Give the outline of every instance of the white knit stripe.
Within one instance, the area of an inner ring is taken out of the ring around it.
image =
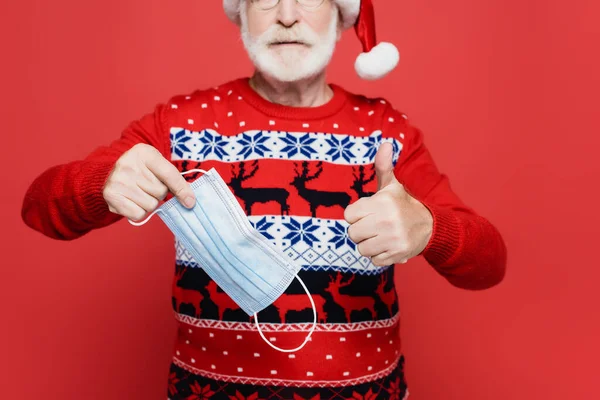
[[[382,131],[378,129],[365,137],[361,137],[345,134],[322,132],[294,132],[259,130],[250,130],[232,136],[224,135],[213,129],[206,129],[198,131],[173,126],[170,130],[171,148],[171,157],[172,161],[187,160],[198,162],[213,160],[225,162],[233,162],[264,159],[276,159],[300,161],[324,161],[340,165],[364,165],[373,163],[380,143],[385,142],[391,142],[394,146],[393,162],[396,162],[403,148],[402,142],[394,138],[383,138]]]
[[[257,378],[245,376],[234,376],[219,374],[214,372],[198,369],[184,362],[175,356],[173,359],[174,364],[196,375],[203,376],[212,379],[233,383],[256,385],[279,386],[310,387],[333,387],[354,386],[380,379],[390,374],[397,366],[400,360],[401,356],[397,356],[395,360],[386,368],[375,373],[344,380],[294,380]]]
[[[295,216],[267,215],[252,215],[247,218],[253,226],[275,246],[305,270],[326,270],[347,272],[370,275],[378,274],[388,268],[375,266],[369,257],[364,257],[358,252],[356,244],[348,237],[347,232],[349,225],[345,220],[329,219]],[[175,238],[176,259],[179,264],[191,267],[199,267],[198,263],[179,241]]]
[[[385,319],[348,323],[320,323],[316,325],[315,332],[338,332],[342,333],[378,329],[382,329],[394,327],[398,323],[401,315],[398,313],[391,318]],[[199,319],[184,314],[176,313],[175,316],[178,321],[196,328],[219,329],[230,331],[243,331],[256,332],[256,328],[255,323],[237,322],[207,319]],[[308,332],[312,327],[312,323],[260,323],[262,332]]]

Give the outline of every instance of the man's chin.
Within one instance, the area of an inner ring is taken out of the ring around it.
[[[310,52],[300,52],[292,50],[274,51],[264,49],[260,52],[252,53],[252,57],[255,67],[262,73],[281,82],[296,82],[317,75],[321,71],[317,71],[319,68],[314,65],[316,61],[314,56],[311,56]]]
[[[275,68],[271,67],[271,68],[264,70],[260,71],[267,76],[280,82],[286,83],[290,83],[300,81],[307,78],[307,74],[300,72],[297,68],[283,67],[279,67]]]
[[[308,68],[306,64],[308,61],[308,55],[302,54],[295,52],[286,52],[288,51],[277,54],[272,52],[267,57],[262,57],[261,64],[267,66],[268,64],[270,70],[282,71],[282,75],[288,75],[293,73],[293,71],[304,70]]]

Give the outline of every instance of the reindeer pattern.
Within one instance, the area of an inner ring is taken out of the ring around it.
[[[180,163],[180,171],[201,168],[207,170],[214,166],[225,181],[247,215],[251,217],[264,215],[267,206],[282,216],[297,215],[298,209],[307,210],[310,217],[317,218],[325,212],[335,213],[342,219],[345,208],[360,198],[374,195],[376,187],[376,176],[373,164],[348,166],[350,174],[342,179],[327,169],[331,164],[323,161],[283,161],[279,170],[268,169],[263,159],[223,163],[196,162],[185,160]],[[373,274],[355,274],[351,272],[332,269],[316,270],[301,270],[300,275],[308,286],[317,309],[318,321],[322,323],[334,323],[355,322],[391,318],[398,313],[398,302],[394,285],[393,268],[388,268]],[[175,312],[201,318],[246,322],[252,321],[206,273],[202,268],[185,267],[180,265],[176,271],[173,287],[173,305]],[[311,321],[313,312],[307,296],[296,280],[275,302],[260,313],[260,322],[291,323]],[[201,173],[183,175],[188,182],[198,179]]]
[[[309,208],[310,216],[314,218],[318,217],[319,211],[325,209],[334,209],[340,216],[348,205],[362,197],[371,196],[375,193],[365,188],[374,182],[376,177],[373,165],[362,165],[352,167],[352,181],[348,181],[347,190],[325,190],[318,187],[331,187],[338,180],[336,176],[323,180],[324,163],[320,161],[312,164],[307,161],[289,163],[294,172],[291,180],[286,180],[286,170],[261,172],[259,159],[251,162],[244,161],[216,167],[248,216],[256,215],[256,205],[276,204],[280,215],[290,215],[291,199],[292,195],[296,196]],[[281,176],[280,185],[258,186],[253,178],[260,178],[260,174],[274,174]],[[185,159],[181,164],[180,171],[203,168],[200,162],[193,163]],[[201,176],[200,171],[184,175],[186,181],[191,182]],[[227,175],[225,168],[230,168]]]
[[[394,269],[389,269],[378,275],[369,276],[335,271],[300,271],[299,276],[306,283],[315,304],[319,323],[333,323],[356,322],[390,318],[398,313],[398,298],[393,284],[394,278]],[[173,284],[173,308],[175,312],[193,317],[228,321],[245,322],[253,321],[208,275],[202,268],[176,266],[175,278]],[[296,323],[312,321],[313,313],[309,299],[298,281],[294,280],[288,289],[275,302],[259,313],[260,323]]]
[[[246,187],[241,184],[252,178],[258,170],[258,161],[256,160],[251,165],[252,171],[246,173],[245,161],[240,162],[237,173],[234,165],[232,165],[232,177],[229,182],[229,186],[237,197],[243,200],[245,204],[245,210],[247,215],[252,215],[252,206],[256,203],[267,203],[273,201],[280,205],[281,215],[289,214],[289,206],[287,202],[289,196],[289,192],[283,188],[261,187]]]

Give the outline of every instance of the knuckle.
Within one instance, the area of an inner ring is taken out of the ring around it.
[[[164,200],[166,197],[169,191],[166,185],[161,184],[157,186],[156,186],[154,190],[154,192],[159,200]]]
[[[122,210],[125,208],[125,203],[122,198],[116,196],[112,202],[112,206],[117,210]],[[123,213],[120,211],[117,212],[121,214]]]
[[[151,152],[154,147],[144,143],[137,143],[130,149],[133,150],[135,152],[143,153],[147,153]]]
[[[110,184],[106,189],[110,197],[116,200],[126,192],[127,192],[128,185],[124,179],[117,177],[110,183]]]
[[[150,202],[150,209],[146,211],[151,211],[157,208],[159,204],[159,200],[155,198],[152,198]]]
[[[115,169],[120,168],[121,168],[129,163],[129,160],[131,156],[131,150],[126,152],[119,157],[115,163]]]
[[[384,206],[387,208],[391,209],[396,206],[396,201],[394,197],[391,193],[387,192],[384,192],[383,195],[382,201],[384,202]]]
[[[164,185],[162,185],[160,190],[160,194],[162,198],[166,197],[168,193],[168,188]]]
[[[109,206],[114,208],[117,206],[118,200],[118,196],[112,188],[107,186],[104,190],[103,192],[103,196],[105,200]]]
[[[154,147],[149,145],[144,145],[145,147],[141,150],[142,158],[146,159],[151,157],[162,156],[158,150]]]
[[[348,222],[349,222],[352,214],[353,206],[351,205],[344,210],[344,219]],[[348,231],[349,233],[349,230]]]
[[[364,248],[364,244],[361,243],[357,245],[357,250],[362,256],[366,256]]]
[[[394,222],[392,218],[390,218],[389,214],[388,214],[379,221],[380,229],[384,231],[388,232],[393,229],[394,225]]]
[[[115,164],[115,166],[110,178],[113,182],[114,181],[122,180],[124,176],[133,175],[136,171],[134,167],[130,161],[126,158],[120,158]]]
[[[146,214],[143,210],[139,209],[137,210],[132,212],[132,218],[135,220],[141,220]]]
[[[371,203],[370,198],[366,197],[360,197],[354,204],[355,208],[360,208],[369,207],[367,206]]]

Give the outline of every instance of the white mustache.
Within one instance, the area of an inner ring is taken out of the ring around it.
[[[301,27],[298,25],[292,28],[282,28],[276,25],[274,25],[262,34],[258,40],[258,42],[264,45],[268,45],[276,43],[289,42],[296,42],[308,45],[313,45],[317,43],[319,39],[318,35],[311,31],[307,28]]]

